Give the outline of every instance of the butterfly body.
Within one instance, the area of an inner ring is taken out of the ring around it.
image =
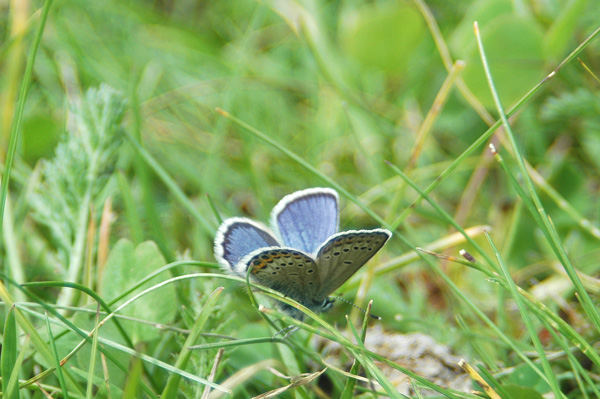
[[[386,229],[354,230],[337,233],[339,218],[337,192],[326,188],[314,188],[296,192],[285,197],[276,205],[271,216],[272,231],[265,226],[245,218],[230,218],[223,222],[216,235],[215,242],[215,257],[224,268],[244,277],[250,267],[250,277],[253,281],[280,292],[316,312],[326,310],[334,303],[328,296],[348,279],[382,247],[392,234]],[[283,303],[280,308],[300,320],[303,315],[300,311]]]

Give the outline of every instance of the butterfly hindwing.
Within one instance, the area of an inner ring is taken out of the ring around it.
[[[339,220],[338,214],[338,195],[334,190],[327,188],[313,188],[296,192],[285,197],[275,206],[271,215],[271,224],[274,231],[278,232],[283,241],[284,245],[298,249],[312,255],[326,239],[337,232]]]
[[[303,304],[310,306],[321,286],[316,262],[306,253],[291,248],[281,247],[272,247],[255,251],[242,259],[236,267],[236,272],[245,274],[248,267],[251,268],[250,277],[260,284],[280,292],[289,297]],[[319,298],[320,302],[325,298]]]
[[[321,287],[320,296],[327,296],[337,289],[380,250],[391,236],[390,231],[383,229],[376,229],[372,230],[354,230],[342,232],[334,235],[325,242],[318,251],[316,258],[318,267],[320,280],[322,281]]]
[[[214,246],[215,256],[219,263],[226,269],[235,271],[235,267],[243,257],[258,249],[267,247],[280,246],[279,243],[264,225],[245,218],[229,218],[223,222],[217,231]]]

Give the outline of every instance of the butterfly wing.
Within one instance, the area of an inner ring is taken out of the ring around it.
[[[271,227],[278,233],[286,246],[298,249],[312,255],[326,239],[337,232],[339,219],[338,204],[338,196],[336,191],[328,188],[312,188],[293,193],[283,198],[275,207],[271,215]]]
[[[309,307],[313,307],[313,302],[322,302],[324,298],[317,298],[316,294],[320,289],[320,283],[319,274],[316,263],[310,256],[303,252],[290,248],[280,247],[258,249],[242,259],[236,267],[236,273],[245,275],[247,268],[251,268],[250,277],[260,284],[278,291],[291,298]]]
[[[376,229],[372,230],[355,230],[347,231],[336,234],[328,239],[319,249],[316,257],[319,273],[320,280],[322,281],[321,290],[317,295],[326,297],[338,288],[379,251],[391,236],[391,232],[384,229]]]
[[[214,246],[215,257],[222,266],[229,271],[235,271],[236,266],[240,260],[257,249],[268,247],[281,246],[275,238],[264,225],[258,223],[246,218],[229,218],[223,222],[217,231]]]

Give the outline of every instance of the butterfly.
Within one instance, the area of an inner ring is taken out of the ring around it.
[[[224,269],[245,278],[249,268],[252,281],[280,292],[316,312],[329,309],[334,303],[329,295],[346,281],[380,250],[391,236],[391,232],[384,229],[338,231],[339,219],[339,197],[335,190],[328,188],[310,188],[287,195],[275,206],[271,214],[271,228],[247,218],[235,217],[225,220],[217,230],[214,246],[215,258]],[[297,309],[282,303],[281,309],[297,319],[302,319],[304,315]]]

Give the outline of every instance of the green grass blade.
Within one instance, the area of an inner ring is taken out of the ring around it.
[[[20,397],[19,385],[18,381],[21,368],[25,355],[26,355],[29,343],[29,336],[25,336],[25,337],[21,351],[16,359],[12,369],[10,378],[7,385],[6,391],[4,391],[4,396],[8,399],[19,399]]]
[[[108,305],[112,306],[151,280],[158,275],[166,271],[177,268],[181,266],[187,265],[192,266],[198,266],[211,269],[220,269],[220,266],[215,263],[209,262],[204,262],[185,260],[180,261],[176,261],[168,264],[160,268],[149,274],[144,278],[137,282],[137,283],[121,293],[116,297],[109,302]]]
[[[340,399],[349,399],[353,397],[356,380],[353,378],[348,378],[345,385],[341,395],[340,394]],[[361,342],[365,342],[366,335],[370,314],[372,304],[372,300],[368,304],[364,317],[363,322],[361,334],[359,338]],[[349,373],[353,375],[357,375],[360,367],[360,363],[355,358],[354,360]],[[350,326],[350,321],[348,317],[346,317],[348,323]],[[351,327],[354,333],[353,325]]]
[[[581,379],[582,376],[588,386],[588,389],[598,398],[600,398],[600,390],[590,375],[590,371],[584,368],[580,360],[575,357],[573,348],[569,348],[564,338],[553,329],[546,321],[547,320],[540,319],[540,321],[551,335],[555,342],[557,342],[566,355],[575,377],[584,397],[588,397],[584,383]]]
[[[70,288],[78,290],[88,295],[94,299],[107,313],[111,313],[112,311],[109,305],[96,293],[92,290],[85,286],[75,283],[66,282],[62,281],[48,281],[46,282],[33,282],[21,284],[22,287],[57,287]],[[118,330],[123,338],[129,346],[133,348],[134,345],[126,332],[118,321],[119,320],[115,320],[115,325]]]
[[[27,318],[17,309],[15,309],[16,320],[19,326],[30,338],[36,350],[48,363],[53,363],[53,355],[46,342],[40,335],[35,327],[28,318]],[[4,284],[0,281],[0,298],[6,306],[13,306],[14,302],[8,293]],[[65,372],[70,389],[82,395],[83,397],[83,393],[78,385],[70,374],[70,373]],[[9,281],[10,283],[15,285],[19,290],[24,289],[13,281]],[[10,280],[4,274],[0,274],[1,277]]]
[[[48,316],[48,312],[45,312],[45,316],[46,326],[47,331],[50,345],[52,349],[53,357],[54,361],[54,365],[56,372],[58,381],[61,388],[64,399],[69,399],[69,391],[67,388],[65,381],[63,370],[60,363],[60,360],[56,346],[55,340],[53,335]]]
[[[23,290],[31,299],[39,304],[49,313],[56,317],[70,329],[80,336],[85,341],[92,344],[92,338],[87,334],[76,326],[70,321],[39,297],[25,287],[18,285],[19,289]],[[99,350],[120,369],[126,373],[128,368],[118,360],[110,353],[100,346],[99,345]],[[157,396],[152,392],[150,388],[144,385],[145,392],[150,395],[150,397],[157,399]],[[52,361],[52,357],[48,360]]]
[[[529,196],[535,205],[537,213],[539,214],[542,224],[540,225],[548,239],[553,245],[557,257],[560,261],[569,277],[573,283],[578,294],[580,301],[584,304],[583,308],[598,331],[600,331],[600,314],[597,309],[588,293],[585,289],[576,271],[563,247],[557,232],[550,220],[536,192],[532,178],[528,171],[523,156],[520,151],[504,110],[499,98],[489,67],[483,46],[477,23],[474,24],[475,32],[480,55],[488,83],[501,121],[522,175],[524,177]]]
[[[354,357],[358,358],[360,362],[377,380],[386,390],[387,394],[393,397],[398,397],[399,394],[390,382],[373,363],[373,359],[382,362],[391,367],[415,379],[428,388],[433,390],[449,398],[458,398],[448,390],[431,383],[418,375],[409,370],[399,366],[395,363],[390,361],[383,356],[381,356],[368,350],[362,345],[353,343],[339,332],[335,327],[330,325],[317,315],[305,307],[276,291],[261,287],[267,295],[282,302],[286,303],[300,310],[323,327],[328,334],[324,334],[321,330],[292,318],[289,316],[271,309],[261,309],[267,313],[276,316],[287,323],[296,325],[306,330],[335,341],[346,348]]]
[[[279,150],[291,159],[299,164],[304,168],[334,188],[361,208],[366,213],[383,226],[383,227],[390,228],[386,222],[378,215],[360,201],[353,195],[332,179],[307,162],[301,157],[262,132],[238,118],[217,107],[216,111],[239,126],[245,129],[245,130]]]
[[[501,256],[488,234],[486,234],[490,246],[495,255],[501,270],[505,279],[508,283],[509,290],[518,307],[520,313],[532,341],[540,357],[544,371],[555,397],[565,397],[565,395],[561,392],[554,374],[546,356],[546,354],[539,339],[538,334],[534,327],[530,316],[527,309],[526,309],[522,298],[506,266],[503,261]]]
[[[4,171],[0,185],[0,244],[2,241],[4,212],[6,203],[11,172],[18,141],[21,131],[22,120],[30,83],[32,78],[34,64],[46,23],[52,0],[46,0],[40,16],[40,21],[35,33],[33,41],[29,50],[24,74],[21,83],[18,102],[13,121],[10,136],[5,162]]]
[[[131,363],[129,372],[126,379],[123,390],[122,399],[135,398],[139,397],[139,387],[142,381],[142,369],[143,361],[139,358],[135,358]]]
[[[87,386],[86,391],[86,399],[92,399],[94,385],[93,382],[95,374],[95,369],[96,361],[98,350],[98,336],[99,330],[98,326],[99,322],[99,316],[100,304],[98,303],[96,311],[95,323],[92,338],[91,348],[90,361],[88,372]]]
[[[18,370],[16,367],[18,342],[15,315],[15,309],[14,305],[8,310],[5,322],[2,346],[2,350],[0,354],[1,371],[2,379],[2,392],[8,393],[9,389],[9,383],[12,374],[16,371],[18,375]],[[4,395],[8,399],[18,398],[18,390],[10,396]]]
[[[200,313],[196,319],[184,344],[175,362],[174,366],[179,369],[185,369],[189,360],[191,355],[191,351],[190,347],[194,345],[203,330],[210,315],[216,305],[218,299],[224,288],[219,286],[207,299]],[[175,399],[178,394],[178,388],[181,378],[181,376],[177,374],[171,374],[168,379],[164,389],[160,397],[163,399]]]
[[[412,188],[419,193],[420,197],[429,203],[445,220],[459,232],[462,234],[466,241],[478,251],[486,260],[489,266],[493,266],[494,264],[487,254],[466,232],[453,218],[434,201],[429,197],[427,193],[420,189],[404,172],[394,165],[388,162],[388,165]]]
[[[487,143],[488,139],[493,135],[502,124],[502,120],[499,119],[492,125],[464,151],[428,186],[423,191],[428,194],[436,188],[448,177],[455,171],[458,166],[462,163],[479,148]],[[523,106],[539,92],[541,88],[547,84],[549,80],[553,77],[566,65],[576,58],[583,50],[600,32],[600,27],[592,33],[565,58],[554,70],[527,93],[513,106],[508,110],[507,117],[510,117],[517,113]],[[393,231],[400,225],[418,204],[422,201],[421,196],[408,207],[401,214],[388,228]]]

